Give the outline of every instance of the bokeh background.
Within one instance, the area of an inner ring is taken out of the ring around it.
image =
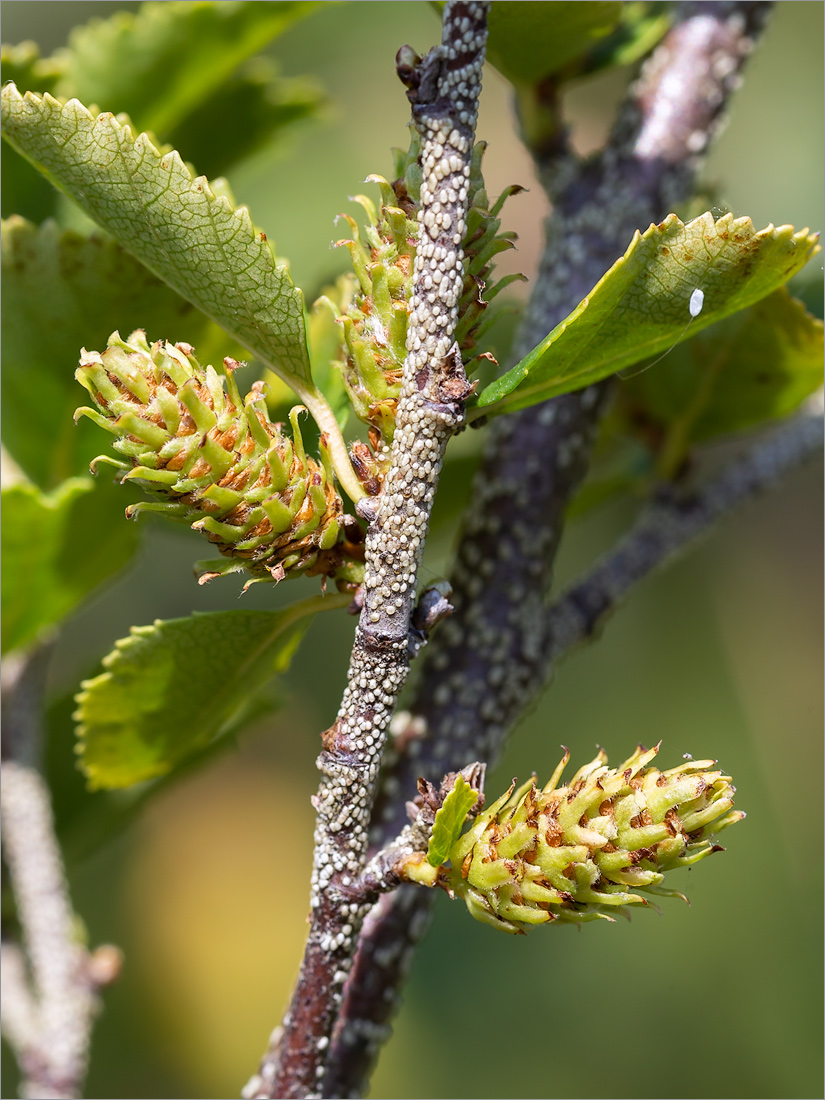
[[[414,961],[402,1008],[373,1080],[374,1097],[822,1097],[821,465],[795,474],[769,497],[728,521],[689,558],[643,587],[609,625],[600,642],[564,663],[542,701],[521,724],[489,790],[502,789],[513,775],[550,774],[565,743],[580,764],[602,744],[615,762],[637,743],[663,740],[662,766],[680,763],[682,753],[717,757],[734,777],[748,820],[725,836],[727,851],[682,877],[691,907],[674,900],[615,925],[539,930],[526,937],[498,936],[440,896],[433,927]],[[93,943],[115,942],[127,961],[95,1030],[88,1097],[224,1097],[236,1095],[256,1064],[289,994],[305,933],[318,731],[330,725],[343,686],[353,621],[340,613],[316,620],[281,688],[282,709],[243,734],[237,747],[168,789],[119,838],[71,865],[73,897]],[[229,180],[311,298],[345,263],[329,242],[342,234],[332,223],[369,172],[391,173],[389,146],[406,144],[407,103],[392,69],[396,48],[407,41],[422,52],[437,39],[438,21],[426,2],[336,4],[288,32],[270,51],[288,75],[312,74],[330,97],[322,119],[302,124],[278,153],[262,152],[238,166]],[[823,226],[822,4],[780,3],[707,168],[722,204],[758,223]],[[203,554],[196,535],[150,523],[138,563],[68,621],[60,639],[52,684],[56,699],[72,690],[132,624],[238,605],[239,584],[232,578],[198,589],[191,563]],[[491,71],[486,80],[479,132],[490,144],[485,170],[491,194],[516,181],[531,189],[505,207],[506,222],[520,233],[519,253],[507,256],[510,268],[534,272],[546,206],[516,135],[505,82]],[[36,40],[45,53],[63,44],[72,26],[137,4],[4,0],[3,41]],[[621,502],[589,514],[568,529],[559,566],[560,580],[574,576],[621,532],[632,512]],[[627,73],[617,72],[573,87],[567,103],[581,150],[598,146]],[[443,515],[425,562],[425,578],[446,571],[455,517]],[[309,591],[302,582],[244,596],[245,607],[281,605]],[[14,1060],[4,1048],[3,1096],[15,1095]],[[821,279],[821,256],[810,274]]]

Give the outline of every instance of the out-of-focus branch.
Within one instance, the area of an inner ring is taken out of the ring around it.
[[[79,1096],[86,1069],[92,1022],[97,1009],[97,988],[115,976],[116,964],[106,970],[104,957],[90,956],[78,939],[61,857],[54,831],[49,790],[33,764],[40,751],[43,688],[49,652],[45,647],[27,656],[12,656],[3,663],[4,760],[1,783],[0,815],[4,858],[9,871],[24,946],[4,941],[0,963],[3,978],[2,1029],[18,1060],[23,1079],[21,1096],[41,1098],[70,1098]],[[113,948],[104,948],[110,959],[117,959]]]
[[[802,412],[758,442],[714,476],[686,494],[668,488],[646,507],[633,527],[585,575],[562,592],[549,609],[550,648],[546,658],[549,669],[573,649],[595,637],[609,617],[639,583],[689,550],[720,521],[746,502],[761,495],[796,468],[821,454],[823,446],[823,403],[821,390]]]
[[[373,819],[372,841],[380,846],[398,832],[404,798],[420,775],[431,780],[476,758],[495,762],[509,730],[545,683],[551,626],[542,597],[549,589],[566,507],[587,468],[591,441],[611,389],[608,382],[493,422],[476,479],[452,574],[454,615],[435,632],[408,714],[395,717],[396,757],[386,771]],[[583,298],[626,247],[636,229],[643,229],[692,195],[696,173],[771,5],[766,3],[679,4],[675,24],[632,85],[605,150],[587,161],[578,161],[561,131],[548,146],[533,149],[538,175],[553,204],[545,246],[517,350],[519,358],[539,342]],[[390,991],[400,989],[414,946],[426,927],[433,894],[409,886],[382,898],[364,926],[328,1064],[326,1096],[360,1096],[396,1005]]]

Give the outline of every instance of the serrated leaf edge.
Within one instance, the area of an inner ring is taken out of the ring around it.
[[[293,283],[286,264],[276,258],[264,234],[256,233],[246,205],[233,206],[225,195],[215,195],[206,176],[195,176],[176,150],[162,151],[150,134],[143,132],[136,135],[131,121],[123,114],[116,116],[109,112],[95,113],[77,99],[61,100],[47,93],[41,96],[29,91],[22,95],[12,81],[1,90],[5,114],[10,115],[15,108],[37,110],[44,106],[50,110],[62,113],[69,109],[92,124],[107,124],[117,133],[122,132],[126,139],[140,154],[148,152],[161,166],[166,158],[181,172],[192,190],[198,190],[217,209],[237,220],[241,231],[259,247],[262,261],[271,273],[277,271],[280,277],[284,277],[300,299],[302,320],[302,352],[307,378],[305,382],[281,368],[271,356],[242,335],[226,327],[224,319],[216,316],[180,288],[169,283],[164,274],[156,271],[140,256],[135,257],[161,279],[208,316],[260,359],[291,388],[306,406],[327,438],[327,446],[338,481],[354,502],[366,495],[352,467],[340,427],[329,404],[311,380],[311,368],[306,341],[306,326],[303,320],[303,293]],[[68,193],[53,176],[18,147],[4,124],[3,133],[7,140],[62,192]]]
[[[819,250],[819,233],[811,233],[808,227],[798,230],[788,223],[775,227],[773,223],[756,232],[750,216],[735,217],[729,212],[715,221],[711,212],[706,212],[685,224],[674,214],[669,214],[661,223],[653,223],[643,232],[637,230],[624,254],[616,261],[568,316],[562,321],[517,365],[482,391],[477,404],[468,413],[468,421],[507,410],[507,405],[523,398],[532,392],[549,390],[548,382],[536,383],[534,387],[522,387],[517,380],[512,388],[500,398],[492,397],[484,404],[484,395],[499,386],[508,376],[526,378],[531,368],[531,360],[540,357],[562,334],[569,326],[585,313],[595,295],[605,285],[612,275],[626,264],[641,241],[650,239],[658,234],[665,241],[668,234],[702,225],[707,229],[719,230],[719,226],[733,230],[744,229],[755,242],[770,237],[778,241],[786,240],[807,245],[808,254],[797,270]],[[784,284],[780,283],[752,301],[732,308],[704,312],[694,319],[690,329],[676,344],[695,335],[711,325],[761,300]],[[564,378],[564,389],[548,392],[548,397],[577,389],[575,373]],[[651,351],[641,344],[637,362],[658,350],[658,344]],[[606,377],[611,373],[608,369],[602,377]]]
[[[79,765],[86,776],[91,789],[99,789],[103,784],[96,783],[93,771],[86,768],[83,761],[89,728],[85,721],[85,707],[92,692],[103,684],[116,678],[118,665],[128,657],[128,652],[168,624],[223,614],[222,612],[195,612],[191,615],[171,620],[155,619],[151,625],[132,626],[128,636],[115,641],[113,650],[100,661],[105,671],[94,677],[81,681],[80,691],[73,697],[77,706],[72,716],[77,724],[74,750],[79,758]],[[245,665],[255,662],[261,651],[276,636],[284,633],[302,619],[324,610],[331,610],[347,606],[351,601],[351,593],[329,593],[302,600],[281,611],[261,612],[277,618],[277,628],[273,623],[273,634],[253,652],[246,655]],[[242,667],[236,675],[243,676]]]

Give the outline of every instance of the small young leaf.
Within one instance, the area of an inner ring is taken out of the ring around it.
[[[576,309],[515,367],[483,390],[470,418],[513,411],[586,386],[649,357],[660,354],[708,326],[756,302],[787,282],[807,261],[816,249],[817,236],[785,226],[755,231],[749,218],[735,218],[729,213],[715,222],[709,212],[685,225],[673,214],[634,238],[623,257],[617,261]],[[688,308],[695,289],[703,291],[704,307],[694,319]]]
[[[230,333],[286,381],[312,410],[318,396],[311,380],[305,338],[302,294],[294,285],[286,268],[277,262],[264,234],[255,231],[245,206],[233,209],[225,197],[216,197],[205,177],[194,178],[176,151],[161,153],[146,134],[135,135],[130,125],[106,113],[96,117],[76,99],[64,104],[50,96],[20,95],[13,84],[2,89],[4,136],[100,225],[151,270]]]
[[[447,796],[436,814],[426,859],[430,865],[435,867],[439,866],[447,859],[449,851],[461,833],[468,812],[478,800],[479,792],[470,786],[460,774],[453,788]]]
[[[249,698],[275,674],[285,671],[315,612],[346,606],[352,595],[334,594],[309,598],[279,612],[237,611],[195,614],[187,618],[156,622],[151,626],[132,628],[130,636],[117,642],[115,649],[103,662],[107,671],[83,683],[76,714],[82,766],[92,788],[120,788],[167,773],[187,757],[211,743]]]
[[[100,347],[119,325],[125,333],[143,325],[151,332],[191,343],[206,361],[220,362],[225,355],[241,356],[240,346],[231,342],[221,329],[152,274],[110,238],[97,233],[89,237],[60,229],[51,221],[39,227],[14,216],[2,225],[2,246],[3,444],[30,479],[46,490],[55,487],[66,478],[87,473],[90,461],[100,453],[100,433],[88,422],[75,425],[72,418],[80,395],[74,375],[81,346]]]
[[[41,630],[58,622],[70,613],[87,594],[127,563],[137,546],[139,533],[135,525],[122,522],[122,498],[115,485],[87,477],[69,479],[51,494],[45,494],[28,482],[18,482],[2,491],[3,522],[2,527],[2,647],[4,652],[30,644]]]
[[[667,429],[662,453],[669,469],[677,468],[693,443],[750,427],[762,421],[786,415],[823,384],[823,323],[809,315],[803,305],[782,288],[748,309],[706,330],[703,334],[679,347],[667,363],[629,379],[621,388],[621,403],[633,421],[657,424]]]

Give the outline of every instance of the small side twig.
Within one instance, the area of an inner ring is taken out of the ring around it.
[[[98,1005],[97,990],[102,983],[93,958],[78,940],[61,855],[55,835],[48,788],[33,764],[39,752],[43,684],[49,652],[43,648],[26,657],[10,657],[3,669],[4,755],[0,805],[3,851],[15,899],[24,945],[4,941],[0,961],[3,982],[2,1029],[17,1058],[22,1074],[21,1096],[35,1098],[71,1098],[79,1096],[86,1069],[92,1024]]]
[[[411,872],[410,861],[419,862],[427,853],[437,814],[460,776],[480,795],[469,816],[474,817],[483,806],[486,765],[480,762],[474,762],[457,772],[448,772],[437,787],[428,781],[419,779],[416,799],[406,804],[409,822],[396,839],[374,854],[359,877],[346,891],[347,898],[372,904],[383,894],[395,889],[401,882],[411,880],[434,886],[435,875],[422,877]]]
[[[823,444],[822,391],[801,413],[757,443],[700,486],[681,496],[670,489],[647,506],[631,529],[593,568],[559,595],[548,612],[551,644],[545,659],[549,668],[576,647],[595,637],[609,617],[639,583],[689,550],[719,522],[741,505],[767,491],[791,471],[821,453]]]
[[[295,992],[287,1013],[275,1058],[269,1052],[244,1093],[257,1097],[309,1097],[322,1095],[327,1049],[367,905],[347,900],[347,888],[359,877],[366,861],[369,820],[384,741],[396,702],[409,670],[409,635],[418,567],[446,443],[464,422],[464,402],[470,391],[454,335],[463,276],[462,242],[468,205],[468,184],[485,47],[488,2],[450,2],[445,6],[442,43],[422,61],[408,47],[398,53],[399,74],[408,87],[414,123],[420,132],[422,177],[417,246],[408,323],[407,348],[389,469],[379,498],[363,498],[357,507],[369,524],[366,542],[364,595],[344,694],[336,722],[324,735],[318,765],[323,777],[314,801],[317,817],[309,936]]]

